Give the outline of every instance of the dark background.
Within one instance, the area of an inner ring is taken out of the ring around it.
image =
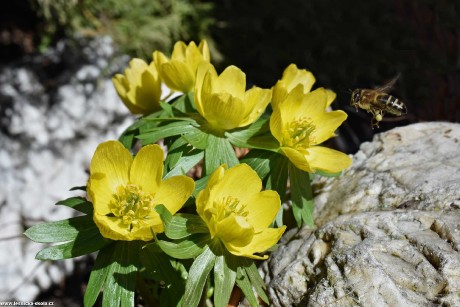
[[[321,0],[292,0],[283,2],[270,0],[236,1],[227,0],[209,1],[190,1],[191,5],[201,10],[195,15],[188,15],[179,21],[187,29],[177,34],[178,38],[186,40],[206,38],[212,47],[213,61],[220,71],[227,65],[236,65],[246,73],[250,84],[270,88],[281,76],[282,72],[290,63],[294,63],[313,72],[317,80],[316,85],[332,89],[338,94],[332,108],[345,110],[350,116],[340,131],[341,149],[350,153],[356,152],[360,143],[371,139],[375,133],[411,123],[427,121],[460,122],[460,0],[383,0],[361,1]],[[59,23],[43,16],[34,1],[18,0],[2,3],[0,13],[0,65],[14,62],[42,51],[44,38],[49,46],[63,38],[72,36],[78,29],[65,23]],[[358,88],[371,88],[382,84],[397,75],[401,74],[392,94],[407,105],[408,115],[401,118],[389,118],[380,124],[380,128],[372,130],[370,126],[370,114],[356,111],[349,106],[350,95],[347,90]],[[94,17],[104,20],[116,16],[95,11]],[[55,75],[66,67],[43,67]],[[152,46],[167,51],[171,49],[173,43]],[[158,1],[173,14],[175,9],[166,1]],[[121,53],[134,51],[122,47],[130,42],[119,42]],[[91,8],[90,1],[78,1],[81,7]],[[57,24],[53,28],[48,25],[53,22]],[[143,1],[133,1],[135,6]]]

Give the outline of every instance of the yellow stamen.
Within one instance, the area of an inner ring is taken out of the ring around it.
[[[286,145],[290,147],[295,147],[301,143],[303,147],[308,147],[314,142],[314,138],[311,134],[315,131],[316,127],[309,118],[302,117],[293,121],[288,123],[286,131],[287,131],[287,136]]]
[[[120,217],[123,224],[127,226],[131,230],[135,226],[146,221],[153,207],[153,196],[142,191],[140,187],[134,184],[128,184],[125,186],[119,186],[116,193],[113,196],[113,200],[110,202],[109,207],[114,216]]]

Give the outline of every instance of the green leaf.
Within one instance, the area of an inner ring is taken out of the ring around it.
[[[193,98],[193,93],[188,93],[187,95],[183,95],[175,99],[173,103],[172,104],[173,107],[183,113],[192,112],[195,110]]]
[[[210,239],[209,234],[194,234],[186,238],[178,240],[172,242],[161,240],[156,240],[157,243],[164,252],[174,258],[179,259],[188,259],[193,258],[203,252],[203,249]]]
[[[206,148],[208,140],[209,134],[195,127],[191,127],[186,131],[182,137],[190,144],[194,147],[202,150]]]
[[[208,145],[205,151],[205,164],[204,173],[207,175],[211,174],[216,168],[223,164],[225,164],[230,168],[240,163],[237,158],[234,150],[230,143],[227,139],[223,138],[210,134],[208,137]]]
[[[266,286],[263,280],[260,275],[258,270],[253,260],[245,259],[246,264],[244,267],[248,277],[249,277],[250,281],[256,292],[263,301],[267,304],[269,304],[269,300],[265,290]]]
[[[62,244],[48,247],[38,252],[35,258],[39,260],[58,260],[72,258],[79,256],[86,255],[99,250],[109,244],[114,242],[105,238],[100,234],[98,229],[94,229],[92,232],[84,231],[79,232],[75,240]]]
[[[118,139],[118,141],[122,143],[124,147],[128,149],[129,150],[133,147],[135,139],[136,132],[130,132],[128,133],[123,133]]]
[[[162,286],[162,296],[168,301],[163,305],[168,306],[177,306],[179,301],[185,290],[185,280],[181,276],[181,272],[174,268],[169,257],[163,253],[159,252],[155,242],[143,246],[140,256],[141,261],[146,268]]]
[[[188,145],[185,139],[181,138],[177,138],[169,147],[167,156],[164,162],[165,168],[165,172],[167,168],[169,170],[171,169],[175,166],[184,153],[188,150]]]
[[[276,190],[280,196],[282,202],[284,201],[286,194],[287,183],[288,177],[288,173],[289,159],[284,156],[280,154],[273,154],[269,159],[270,172],[267,178],[266,189]]]
[[[280,154],[275,154],[270,157],[269,163],[271,171],[267,178],[266,185],[266,189],[275,190],[280,195],[281,203],[285,202],[288,177],[289,160],[284,156]],[[283,226],[283,214],[284,210],[283,206],[281,206],[275,219],[274,223],[279,227]]]
[[[57,201],[56,205],[63,205],[69,207],[86,214],[91,215],[93,214],[93,207],[92,203],[86,200],[85,198],[81,197],[72,197],[58,202]]]
[[[166,125],[158,127],[153,128],[149,131],[143,132],[136,137],[141,140],[143,145],[155,143],[161,139],[177,135],[182,135],[186,131],[192,127],[193,127],[190,121],[176,121]]]
[[[214,267],[214,306],[227,306],[235,283],[236,275],[236,268],[230,265],[226,261],[228,257],[233,257],[230,255],[227,257],[227,255],[218,255],[216,259]]]
[[[26,230],[24,234],[30,239],[36,242],[43,243],[51,243],[71,241],[75,240],[81,232],[94,233],[99,231],[97,227],[94,223],[92,217],[93,216],[84,216],[76,217],[64,220],[40,224],[34,226]]]
[[[171,239],[181,239],[189,236],[196,233],[209,233],[209,229],[200,217],[196,215],[190,214],[177,214],[173,216],[167,209],[164,205],[159,205],[154,208],[159,214],[164,224],[165,232],[166,236]]]
[[[112,255],[116,244],[112,244],[100,250],[98,254],[94,265],[92,269],[86,290],[84,296],[84,306],[88,307],[93,306],[102,289],[108,274],[110,271],[112,260]]]
[[[290,184],[291,192],[291,201],[293,213],[298,227],[304,224],[314,228],[313,211],[314,207],[313,200],[313,196],[310,182],[310,178],[309,173],[303,171],[297,168],[291,163],[289,163]]]
[[[238,147],[244,148],[249,147],[248,142],[250,139],[256,136],[261,135],[269,131],[269,116],[262,116],[255,122],[249,126],[231,131],[232,132],[226,132],[226,136],[230,141],[234,145]]]
[[[236,279],[236,283],[241,290],[252,307],[256,307],[259,306],[258,301],[255,295],[254,294],[252,286],[245,270],[244,267],[238,266]]]
[[[193,307],[197,306],[201,298],[205,283],[210,272],[215,263],[216,257],[213,253],[209,247],[206,247],[202,253],[196,258],[191,267],[189,271],[189,275],[187,281],[183,301],[184,306],[188,306]]]
[[[210,176],[208,175],[209,176],[204,176],[195,182],[195,190],[192,195],[195,197],[199,194],[198,193],[206,187]]]
[[[189,152],[185,155],[181,157],[173,169],[170,170],[164,177],[165,179],[174,176],[180,175],[184,175],[200,162],[203,158],[204,157],[204,153],[202,150],[194,149],[193,150]]]
[[[252,169],[254,169],[261,179],[265,179],[270,172],[270,160],[273,156],[278,154],[269,151],[261,150],[252,150],[239,162],[248,164]]]
[[[139,263],[139,255],[141,244],[139,241],[116,241],[113,256],[113,261],[110,265],[109,273],[105,281],[103,297],[103,306],[134,306],[134,298],[137,274]]]

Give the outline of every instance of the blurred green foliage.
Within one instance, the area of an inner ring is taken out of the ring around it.
[[[195,0],[135,0],[129,1],[113,0],[30,0],[40,16],[43,20],[42,31],[42,37],[40,46],[42,50],[48,46],[56,38],[64,36],[71,37],[75,35],[92,36],[104,34],[111,36],[121,52],[141,58],[150,58],[153,50],[160,50],[164,52],[170,52],[175,41],[182,40],[186,41],[193,40],[198,41],[207,34],[207,30],[214,20],[209,16],[212,9],[212,3]]]

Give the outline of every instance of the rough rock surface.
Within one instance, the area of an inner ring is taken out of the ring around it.
[[[69,218],[75,211],[54,204],[59,200],[78,195],[69,188],[86,184],[89,162],[98,143],[118,136],[122,129],[132,122],[133,118],[117,96],[110,79],[111,69],[118,70],[126,65],[126,58],[113,58],[113,49],[109,38],[100,38],[85,45],[77,56],[65,43],[60,43],[56,48],[41,56],[26,63],[19,63],[0,69],[0,229],[0,300],[32,301],[40,291],[45,290],[52,284],[60,282],[65,274],[72,271],[74,264],[73,260],[43,262],[35,260],[34,256],[44,246],[27,240],[23,235],[25,229],[37,223]],[[102,78],[102,72],[107,72],[106,76]]]
[[[460,306],[460,125],[445,123],[423,123],[395,129],[376,136],[372,142],[363,144],[360,151],[354,157],[354,165],[339,178],[328,179],[317,184],[321,189],[315,200],[318,206],[316,214],[320,227],[315,230],[302,229],[298,232],[293,230],[286,234],[279,248],[262,267],[272,304],[278,306]]]

